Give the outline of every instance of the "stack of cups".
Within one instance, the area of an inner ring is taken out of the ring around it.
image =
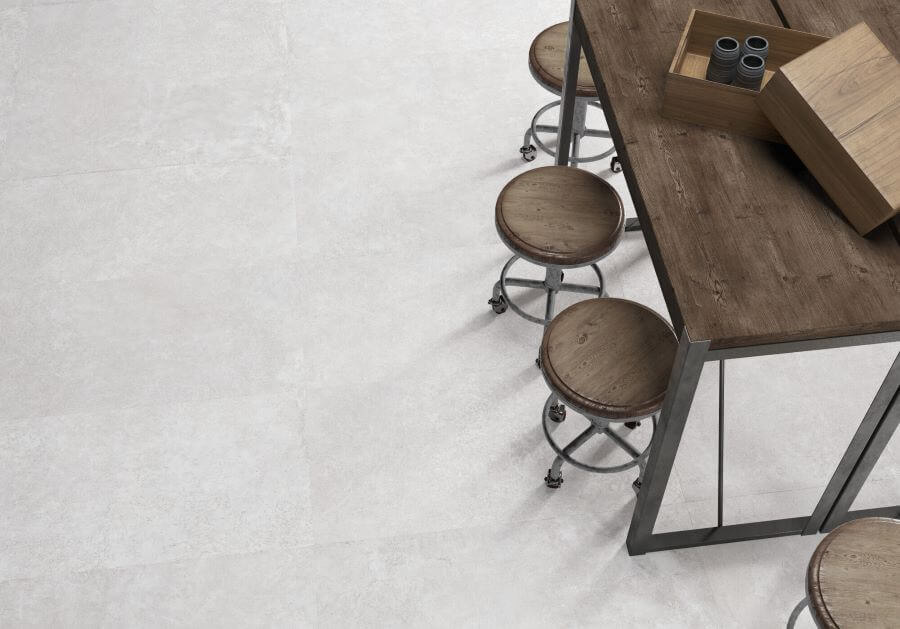
[[[733,85],[748,89],[759,90],[764,74],[766,61],[769,50],[769,44],[765,38],[758,36],[751,36],[746,38],[741,48],[741,61],[737,68]]]
[[[707,71],[706,79],[712,81],[728,84],[734,79],[739,61],[741,52],[739,44],[736,39],[729,37],[721,37],[715,43],[710,59]]]
[[[750,36],[739,46],[736,39],[729,37],[722,37],[717,40],[712,52],[707,72],[707,80],[723,83],[730,83],[737,87],[754,90],[759,90],[764,76],[769,47],[768,41],[764,38],[759,36]]]

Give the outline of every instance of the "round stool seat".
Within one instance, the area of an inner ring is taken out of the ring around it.
[[[552,91],[561,92],[563,84],[563,73],[568,35],[568,21],[550,27],[541,32],[533,41],[529,53],[529,64],[534,75]],[[576,91],[576,96],[597,99],[597,92],[583,52],[580,61]]]
[[[601,298],[582,301],[559,313],[546,329],[541,347],[541,365],[548,382],[568,404],[605,419],[624,420],[647,416],[658,411],[664,399],[677,348],[676,336],[671,326],[651,309],[631,301],[615,298]]]
[[[846,523],[829,533],[819,545],[810,562],[807,575],[807,587],[812,611],[821,627],[848,629],[852,627],[864,627],[868,629],[895,627],[900,626],[900,520],[885,518],[863,518]]]
[[[564,166],[548,166],[530,170],[512,179],[500,193],[496,206],[496,224],[498,231],[512,249],[527,259],[541,263],[560,266],[573,266],[584,265],[602,258],[614,249],[623,231],[624,223],[624,211],[620,197],[610,184],[599,177],[586,171]]]

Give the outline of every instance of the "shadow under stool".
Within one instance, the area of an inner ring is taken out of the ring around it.
[[[558,488],[563,481],[561,468],[564,462],[583,470],[598,473],[615,473],[638,467],[640,472],[632,485],[636,492],[640,489],[650,445],[640,451],[626,437],[612,429],[614,425],[623,424],[633,429],[640,425],[640,419],[651,418],[650,429],[655,434],[658,413],[663,403],[678,344],[673,328],[656,312],[636,302],[615,298],[581,301],[560,312],[546,328],[540,350],[542,373],[551,392],[542,411],[543,431],[556,457],[544,480],[549,488]],[[575,452],[595,435],[604,436],[629,456],[630,460],[618,465],[602,466],[589,464],[575,457]],[[566,406],[588,419],[588,427],[564,447],[552,435],[558,424],[566,420]]]
[[[536,81],[547,90],[559,96],[562,90],[568,31],[568,21],[546,28],[533,40],[529,53],[529,68]],[[613,146],[599,154],[583,157],[579,155],[581,140],[586,137],[611,138],[609,131],[587,128],[587,109],[592,107],[602,111],[595,86],[585,58],[582,53],[579,67],[574,114],[572,144],[569,163],[573,166],[599,160],[614,154],[617,150]],[[556,100],[540,108],[534,116],[529,127],[526,131],[520,153],[526,161],[535,160],[537,148],[555,157],[556,153],[541,140],[539,133],[551,134],[555,137],[558,133],[558,125],[540,124],[540,120],[548,111],[559,107],[561,100]],[[610,162],[610,170],[619,173],[622,169],[618,158],[613,156]]]
[[[870,517],[850,521],[834,529],[819,544],[808,565],[806,583],[807,596],[791,613],[787,627],[792,629],[804,608],[808,607],[817,627],[830,629],[847,628],[883,629],[900,627],[900,520],[880,517]]]
[[[584,170],[563,166],[547,166],[530,170],[515,177],[503,188],[496,203],[495,221],[498,234],[513,254],[503,267],[489,303],[496,314],[502,314],[509,308],[528,321],[546,326],[553,318],[556,294],[562,291],[586,294],[597,297],[605,296],[604,277],[597,263],[613,251],[622,237],[624,226],[624,209],[618,193],[603,179]],[[507,289],[511,286],[543,290],[546,294],[544,317],[538,317],[526,312],[511,299]],[[511,268],[520,259],[545,268],[544,280],[507,277]],[[596,285],[564,283],[564,269],[591,267],[599,280]]]

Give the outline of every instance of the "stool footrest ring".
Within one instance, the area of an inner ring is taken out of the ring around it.
[[[571,292],[595,295],[599,297],[605,296],[605,282],[602,272],[596,263],[585,265],[593,269],[598,278],[599,286],[594,286],[566,283],[560,283],[553,287],[545,280],[538,280],[519,278],[508,278],[507,274],[514,263],[520,259],[520,255],[513,255],[503,267],[499,280],[495,286],[495,299],[502,296],[503,302],[518,315],[529,321],[542,325],[549,325],[550,319],[546,317],[536,317],[526,312],[512,300],[507,291],[507,286],[511,286],[545,290],[548,294],[548,299],[556,292]],[[554,267],[545,265],[545,268],[556,268]]]
[[[542,425],[545,437],[553,450],[562,460],[577,468],[590,472],[599,473],[616,473],[625,471],[639,465],[648,456],[653,436],[645,449],[641,452],[632,446],[629,442],[609,428],[605,420],[584,415],[591,421],[591,425],[566,446],[562,447],[553,439],[550,425],[553,421],[550,416],[551,406],[557,404],[558,397],[555,393],[551,393],[544,406],[542,417]],[[595,434],[603,434],[631,456],[631,460],[623,464],[610,466],[601,466],[591,465],[578,460],[573,457],[573,452]],[[657,420],[655,414],[652,418],[652,429],[655,436]]]
[[[539,119],[549,110],[559,106],[561,101],[556,100],[540,108],[533,117],[531,124],[531,139],[537,147],[552,157],[556,157],[556,152],[545,144],[538,136],[538,132],[558,133],[558,127],[550,125],[542,125],[538,124]],[[585,157],[571,156],[569,161],[574,164],[586,163],[600,160],[617,152],[614,146],[599,154]],[[611,138],[610,132],[605,130],[583,129],[583,137]],[[595,100],[588,100],[587,105],[603,110],[601,104]]]

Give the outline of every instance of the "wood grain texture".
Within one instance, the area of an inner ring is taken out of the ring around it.
[[[896,58],[900,59],[900,4],[895,0],[855,0],[851,3],[828,0],[778,0],[790,27],[808,30],[830,36],[836,35],[863,21],[871,27],[879,39]],[[900,242],[900,216],[892,220],[898,244]]]
[[[624,210],[621,199],[612,186],[598,176],[583,170],[561,166],[549,166],[529,170],[511,180],[500,193],[496,205],[496,227],[511,247],[525,257],[541,262],[563,266],[587,264],[602,258],[614,249],[622,235],[624,227]]]
[[[846,523],[828,534],[818,546],[810,562],[807,573],[807,588],[810,598],[810,608],[819,626],[831,629],[886,629],[900,627],[900,520],[885,518],[863,518]]]
[[[783,66],[758,98],[759,105],[860,234],[865,234],[900,213],[900,65],[864,22],[860,23],[807,54]]]
[[[541,365],[547,379],[566,402],[604,418],[624,420],[655,413],[662,405],[677,347],[677,341],[673,330],[667,322],[649,308],[628,300],[613,298],[584,300],[559,313],[547,328],[541,346]]]
[[[550,27],[541,32],[533,41],[529,53],[529,63],[532,70],[545,84],[558,93],[562,88],[564,72],[563,67],[565,58],[568,32],[568,21]],[[596,99],[597,93],[590,72],[583,55],[582,55],[579,68],[576,96]]]
[[[763,82],[763,87],[782,64],[789,62],[825,42],[827,38],[798,31],[703,11],[693,10],[687,23],[666,78],[664,96],[663,115],[678,120],[720,128],[736,133],[775,142],[783,142],[782,138],[757,104],[758,90],[751,90],[705,80],[710,53],[718,37],[729,36],[741,41],[752,35],[764,36],[770,43],[770,53]]]
[[[846,222],[802,164],[787,147],[661,117],[663,81],[692,7],[778,25],[780,20],[769,0],[648,0],[639,4],[622,0],[577,0],[586,55],[598,89],[673,322],[678,330],[684,324],[693,340],[710,340],[712,349],[900,330],[900,248],[891,230],[883,226],[864,239]]]

